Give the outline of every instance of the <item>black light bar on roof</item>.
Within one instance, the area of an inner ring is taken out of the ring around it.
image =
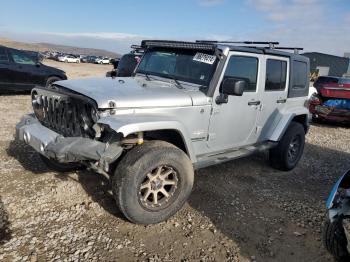
[[[175,48],[189,49],[204,50],[214,50],[215,46],[211,43],[203,43],[191,42],[177,41],[157,40],[144,40],[140,43],[143,48],[156,47]]]

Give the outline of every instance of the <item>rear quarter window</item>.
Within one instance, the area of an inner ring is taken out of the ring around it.
[[[307,63],[299,61],[293,61],[292,65],[293,75],[292,88],[295,89],[302,89],[309,85],[307,83],[308,76],[307,67]]]
[[[338,83],[338,79],[333,77],[323,77],[321,76],[317,78],[316,82],[319,83]]]

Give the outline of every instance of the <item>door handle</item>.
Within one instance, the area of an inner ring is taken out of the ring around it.
[[[248,104],[250,106],[256,105],[254,106],[259,105],[260,105],[261,101],[249,101]]]
[[[280,103],[286,103],[286,99],[279,99],[275,102]]]

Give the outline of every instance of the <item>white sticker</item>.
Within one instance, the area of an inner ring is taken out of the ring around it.
[[[194,61],[196,61],[208,64],[213,64],[215,62],[216,58],[217,57],[213,55],[209,55],[204,53],[196,53],[196,54],[193,58]]]

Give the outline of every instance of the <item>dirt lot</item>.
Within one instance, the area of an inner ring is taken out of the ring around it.
[[[321,225],[325,212],[325,200],[333,182],[349,167],[350,141],[350,130],[345,127],[313,125],[308,135],[304,156],[296,169],[290,172],[280,172],[270,168],[264,154],[234,161],[201,170],[196,173],[194,190],[187,204],[177,215],[168,221],[157,225],[147,226],[134,225],[125,220],[116,206],[112,197],[108,180],[88,171],[66,174],[50,172],[31,148],[22,143],[14,141],[14,126],[24,113],[31,111],[29,95],[0,96],[0,214],[0,261],[45,261],[49,260],[64,261],[82,260],[97,261],[263,261],[332,261],[321,242]],[[93,71],[92,67],[98,69],[95,75],[103,75],[108,66],[59,64],[71,77],[86,76]]]
[[[106,76],[106,72],[112,70],[114,66],[110,65],[105,65],[86,63],[77,64],[75,63],[64,63],[52,60],[44,60],[44,64],[64,70],[66,72],[68,79],[76,78],[95,77],[104,77]]]

